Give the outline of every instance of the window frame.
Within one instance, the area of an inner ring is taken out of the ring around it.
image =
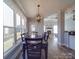
[[[14,33],[15,31],[14,27],[15,29],[14,22],[14,10],[11,8],[5,3],[5,5],[7,5],[13,12],[13,18],[12,16],[13,20],[13,26],[7,26],[3,24],[3,46],[4,44],[5,40],[4,39],[4,28],[13,28],[14,29]],[[15,33],[14,34],[14,41],[13,46],[12,46],[7,50],[2,52],[4,52],[5,53],[9,51],[15,44]],[[3,14],[3,16],[4,16],[4,15]],[[3,23],[4,23],[4,22],[3,21]],[[3,48],[4,48],[5,47],[3,47]]]
[[[5,54],[11,51],[16,45],[20,43],[21,40],[17,40],[17,37],[16,32],[17,34],[16,29],[16,15],[17,13],[20,17],[20,24],[21,28],[20,31],[22,35],[22,17],[23,16],[23,19],[26,20],[27,20],[23,14],[22,15],[22,16],[20,15],[17,11],[16,13],[13,9],[4,2],[9,8],[11,8],[11,9],[13,12],[13,18],[12,16],[13,20],[13,26],[9,26],[3,25],[3,28],[12,28],[14,29],[14,45],[7,50],[8,51],[3,51],[4,54],[5,52]],[[4,29],[3,30],[3,44],[4,42]],[[27,24],[25,22],[24,22],[24,24]],[[25,25],[25,29],[26,29],[26,25]],[[25,31],[24,30],[24,32],[25,32]],[[18,43],[18,41],[19,41],[19,42]],[[3,48],[4,48],[4,47],[3,46]]]

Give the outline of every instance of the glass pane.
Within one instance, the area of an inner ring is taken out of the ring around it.
[[[25,23],[24,19],[22,19],[22,20],[22,24],[24,27]]]
[[[20,37],[21,39],[21,28],[16,28],[16,29],[17,41]]]
[[[18,14],[16,14],[16,29],[17,41],[21,36],[21,24],[20,15]]]
[[[58,31],[57,25],[54,25],[54,33],[58,34],[56,33],[58,33],[57,29]]]
[[[22,33],[26,32],[25,31],[25,28],[22,28]]]
[[[22,20],[22,33],[24,33],[26,28],[26,23],[25,25],[26,22],[23,18]]]
[[[13,10],[4,3],[3,6],[3,25],[5,26],[9,26],[13,27],[14,25],[13,21],[14,23],[13,18]]]
[[[44,33],[46,30],[46,26],[44,24]]]
[[[31,25],[31,31],[35,31],[35,25]]]
[[[20,27],[21,23],[20,19],[20,15],[18,14],[16,14],[16,27]]]
[[[14,42],[14,28],[4,28],[4,38],[3,36],[4,40],[4,52],[8,50],[13,46]]]

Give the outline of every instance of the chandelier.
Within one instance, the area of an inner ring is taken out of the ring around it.
[[[39,4],[37,5],[38,11],[38,15],[37,13],[36,18],[37,22],[40,22],[42,18],[40,14],[39,15],[39,11],[40,5]]]

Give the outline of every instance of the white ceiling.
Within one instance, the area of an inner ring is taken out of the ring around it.
[[[40,5],[41,5],[40,8],[40,14],[44,17],[46,17],[53,14],[54,13],[60,10],[61,9],[65,8],[74,4],[75,4],[75,0],[39,0]],[[20,7],[23,11],[27,17],[31,17],[31,18],[36,16],[37,12],[37,2],[38,0],[15,0],[16,2]]]

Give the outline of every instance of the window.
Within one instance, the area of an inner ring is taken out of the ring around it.
[[[35,25],[31,25],[31,30],[32,32],[35,31]]]
[[[54,33],[57,34],[58,33],[57,29],[58,31],[57,25],[54,25]]]
[[[4,34],[3,32],[4,37],[3,35],[4,43],[4,52],[8,51],[14,44],[14,25],[13,14],[13,10],[4,3],[3,6],[4,10],[3,8],[3,17],[4,15],[3,24],[3,28]]]
[[[44,24],[44,33],[46,30],[46,26]]]
[[[22,33],[26,32],[26,19],[24,18],[22,18]]]
[[[12,28],[4,27],[4,52],[8,50],[13,46],[14,42],[14,29]]]
[[[10,7],[9,8],[7,4],[3,3],[3,9],[4,7],[3,12],[3,18],[4,16],[3,23],[3,35],[4,43],[3,41],[4,47],[4,53],[10,50],[14,45],[17,40],[21,38],[21,33],[25,31],[26,27],[26,23],[25,18],[21,18],[19,14],[17,13],[16,15],[13,11]],[[13,17],[16,16],[15,18]],[[15,23],[14,24],[14,22],[15,22]],[[15,36],[15,34],[16,34],[16,35]]]
[[[4,18],[3,16],[4,19],[3,21],[4,23],[3,22],[4,26],[9,26],[13,27],[14,26],[13,21],[13,10],[10,8],[4,3],[3,6],[4,7],[3,12]]]
[[[23,18],[22,20],[22,26],[26,25],[25,24],[25,20]]]
[[[16,14],[16,27],[20,26],[21,24],[20,19],[20,15],[18,14]]]
[[[18,14],[16,14],[16,31],[17,41],[20,37],[21,39],[21,22],[20,15]]]

